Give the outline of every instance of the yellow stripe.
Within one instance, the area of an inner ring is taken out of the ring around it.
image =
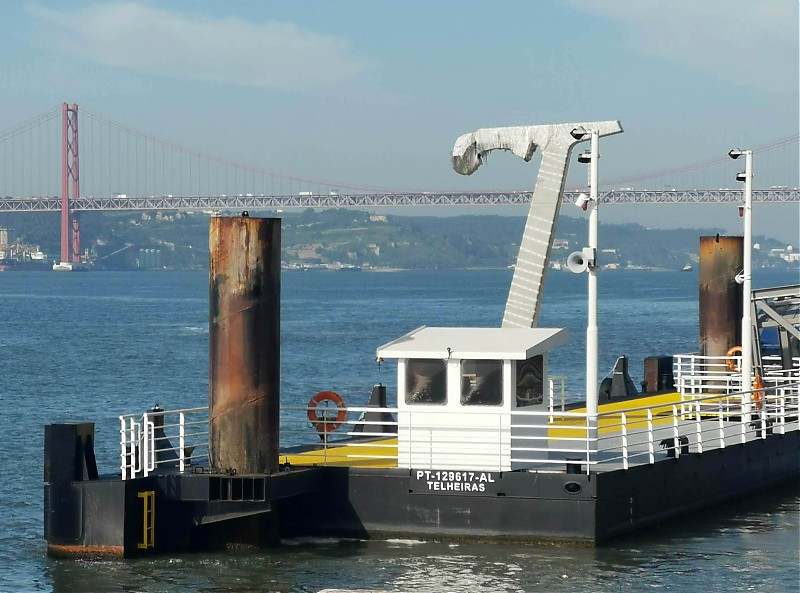
[[[320,449],[290,454],[281,454],[280,459],[282,463],[288,462],[293,465],[320,465],[373,468],[382,468],[397,467],[397,437],[363,443],[330,444],[326,450]],[[379,457],[389,457],[383,460]]]
[[[397,467],[397,437],[387,439],[358,443],[330,444],[326,450],[318,449],[297,453],[281,453],[280,462],[300,466],[326,465],[333,466],[373,468],[384,468]],[[599,412],[606,415],[599,418],[599,434],[619,432],[622,419],[621,412],[625,412],[628,430],[643,429],[647,428],[647,410],[626,411],[635,408],[649,407],[652,412],[654,426],[661,425],[672,422],[672,405],[681,405],[681,395],[677,393],[665,393],[628,400],[599,404]],[[547,432],[550,439],[585,438],[586,421],[582,418],[560,416],[554,412],[554,420]],[[569,412],[585,414],[587,408],[576,408]],[[703,400],[709,402],[714,400]]]

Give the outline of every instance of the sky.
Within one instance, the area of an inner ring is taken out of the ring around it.
[[[601,141],[600,184],[724,156],[731,147],[754,148],[797,135],[800,124],[798,1],[792,0],[575,0],[474,2],[470,0],[324,1],[60,2],[4,3],[0,29],[0,80],[3,90],[0,130],[7,130],[66,101],[173,142],[235,161],[291,175],[375,187],[440,191],[532,189],[537,168],[510,155],[496,155],[472,177],[461,177],[450,168],[449,155],[456,137],[483,127],[619,119],[626,132]],[[736,233],[742,227],[735,206],[683,206],[610,206],[600,215],[603,221],[640,223],[654,227],[716,227]],[[796,244],[800,242],[800,206],[756,205],[753,231]],[[796,149],[756,155],[754,187],[800,186]],[[734,187],[740,161],[697,176],[644,182],[641,187]],[[573,161],[568,186],[585,183],[586,169]]]

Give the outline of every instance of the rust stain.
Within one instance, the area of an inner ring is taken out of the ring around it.
[[[54,557],[68,557],[72,558],[79,557],[107,557],[122,558],[124,555],[124,546],[96,546],[48,544],[47,549],[48,555]]]
[[[280,220],[245,217],[212,218],[209,242],[211,257],[209,285],[210,307],[209,346],[210,453],[212,464],[220,468],[234,468],[241,473],[264,473],[277,469],[278,441],[280,346]]]
[[[741,332],[742,300],[742,286],[735,282],[735,277],[743,270],[743,237],[717,236],[715,237],[701,237],[700,242],[699,305],[700,353],[707,356],[724,356],[730,347],[739,344]]]

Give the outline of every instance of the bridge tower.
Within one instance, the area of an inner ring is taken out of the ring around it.
[[[61,245],[60,262],[80,262],[80,227],[76,212],[70,212],[70,198],[75,199],[80,198],[79,170],[78,130],[78,105],[62,103],[62,179],[61,214]]]

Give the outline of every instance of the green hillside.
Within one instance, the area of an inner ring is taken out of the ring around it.
[[[262,213],[253,215],[282,217],[282,262],[291,267],[325,266],[338,267],[433,269],[487,267],[506,267],[514,264],[525,222],[523,217],[484,215],[441,217],[376,214],[349,209],[309,210],[300,212]],[[182,212],[87,212],[80,216],[82,245],[99,266],[111,269],[208,269],[208,214]],[[630,268],[680,269],[684,264],[697,262],[698,236],[717,234],[718,229],[653,230],[634,224],[601,224],[601,264],[613,267]],[[37,245],[53,259],[57,258],[59,247],[59,215],[55,213],[3,213],[0,217],[0,227],[9,228],[12,239],[31,245]],[[569,253],[586,245],[587,221],[562,215],[558,223],[552,259],[563,262]],[[784,267],[790,265],[768,250],[783,247],[778,241],[756,236],[760,249],[754,252],[754,266],[759,267]]]

